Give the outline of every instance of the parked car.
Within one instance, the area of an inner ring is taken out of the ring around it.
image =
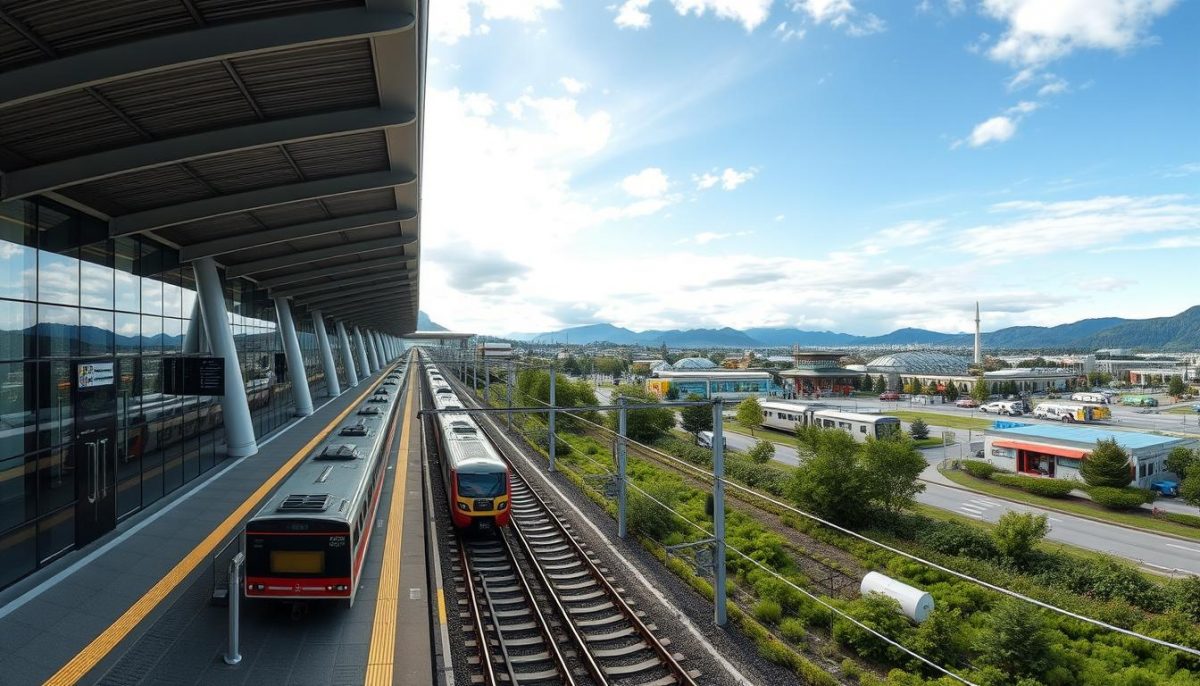
[[[979,403],[975,399],[971,398],[964,398],[956,401],[955,406],[963,408],[975,408],[979,407]]]
[[[1174,497],[1178,495],[1178,483],[1171,480],[1160,480],[1151,482],[1149,489],[1165,497]]]
[[[986,413],[993,412],[1000,415],[1015,416],[1019,416],[1023,413],[1021,408],[1017,406],[1017,402],[1003,401],[994,401],[980,406],[979,411]]]
[[[900,397],[899,393],[895,392],[885,392],[879,395],[879,401],[899,401]]]
[[[713,432],[709,431],[700,431],[697,435],[697,442],[699,446],[712,449],[713,445]],[[723,447],[727,448],[727,438],[722,435],[723,443]]]

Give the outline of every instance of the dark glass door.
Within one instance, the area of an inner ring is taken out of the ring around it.
[[[77,506],[76,519],[76,546],[81,547],[116,527],[116,460],[117,450],[116,431],[119,360],[111,359],[72,362],[71,386],[75,415],[75,433],[73,447],[75,454]]]

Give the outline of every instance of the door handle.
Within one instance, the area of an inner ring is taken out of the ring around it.
[[[98,449],[100,469],[100,488],[102,497],[107,497],[108,493],[107,470],[107,466],[108,462],[107,457],[109,440],[105,438],[99,441],[99,449]]]
[[[88,480],[89,490],[87,499],[90,504],[94,504],[97,499],[96,476],[97,469],[96,450],[96,444],[92,442],[85,443],[88,453],[88,459],[90,463],[88,466]]]

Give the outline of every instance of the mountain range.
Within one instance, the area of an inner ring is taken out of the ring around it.
[[[752,328],[740,330],[727,327],[718,329],[660,330],[635,331],[605,323],[575,327],[540,333],[515,333],[505,336],[514,340],[576,344],[605,343],[629,345],[680,347],[725,347],[740,348],[802,346],[901,346],[918,345],[956,347],[971,347],[975,336],[970,333],[946,333],[914,328],[904,328],[879,336],[864,336],[828,331],[814,331],[792,328]],[[1134,348],[1169,351],[1200,349],[1200,305],[1174,316],[1140,320],[1111,317],[1087,319],[1051,327],[1033,326],[1015,326],[981,334],[983,347],[993,349],[1061,349],[1084,350],[1103,348]]]

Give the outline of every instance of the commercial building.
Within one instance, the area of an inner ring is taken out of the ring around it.
[[[889,354],[871,360],[864,367],[865,371],[872,376],[883,375],[887,381],[889,390],[900,390],[904,383],[916,379],[923,385],[936,384],[940,389],[949,384],[955,384],[961,393],[970,393],[978,377],[968,372],[970,364],[967,358],[934,351],[909,351]],[[989,386],[990,393],[997,394],[1010,382],[1015,383],[1019,391],[1034,392],[1065,389],[1069,380],[1078,376],[1074,370],[1067,368],[1014,368],[987,372],[983,375]]]
[[[418,306],[418,223],[424,82],[424,12],[413,0],[246,0],[227,2],[7,3],[0,15],[0,379],[0,588],[111,531],[122,522],[233,457],[254,456],[263,437],[382,368],[403,351],[400,336],[415,329]]]
[[[833,351],[804,351],[794,348],[792,356],[793,368],[778,373],[784,379],[787,392],[790,396],[798,398],[825,395],[848,395],[853,389],[854,380],[863,376],[863,372],[841,367],[838,363],[845,353]]]
[[[728,370],[717,368],[707,371],[687,371],[665,370],[656,372],[646,382],[647,389],[660,397],[666,397],[673,389],[680,399],[694,393],[704,399],[721,398],[729,400],[740,400],[746,397],[779,395],[784,390],[775,382],[771,373],[759,371]]]
[[[1048,425],[1018,425],[1007,428],[996,428],[985,431],[985,458],[1002,469],[1021,473],[1082,481],[1080,466],[1096,445],[1097,441],[1113,439],[1130,454],[1134,478],[1133,486],[1147,487],[1164,472],[1164,461],[1170,451],[1177,446],[1191,446],[1195,440],[1146,433],[1117,431],[1101,428]]]

